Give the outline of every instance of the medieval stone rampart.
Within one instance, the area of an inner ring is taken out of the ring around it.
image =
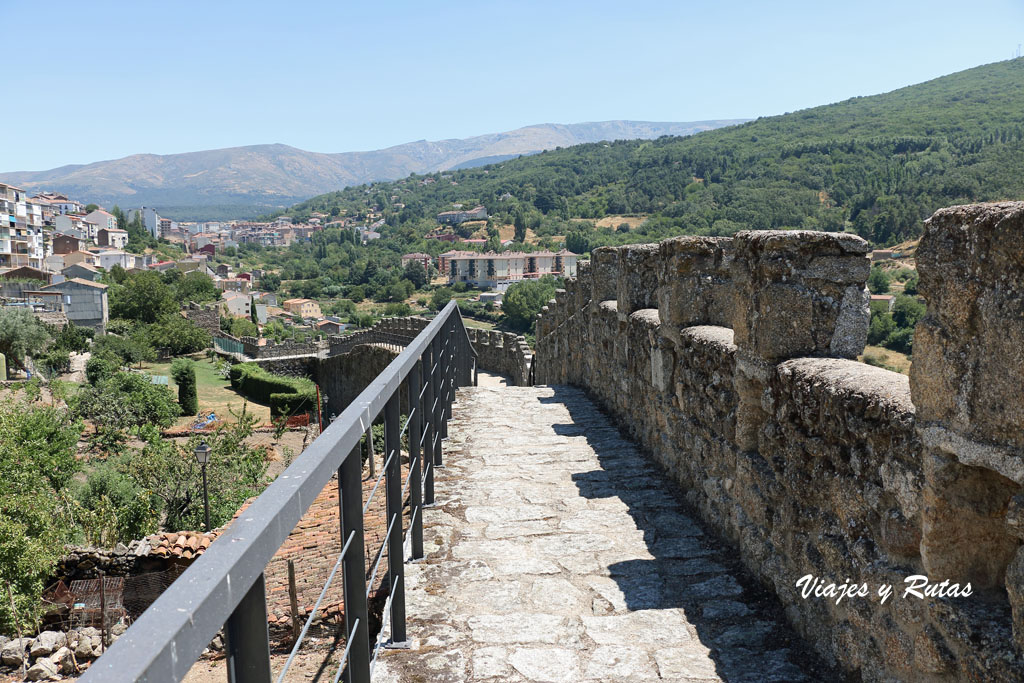
[[[799,231],[740,232],[732,238],[680,237],[657,244],[597,249],[544,310],[537,323],[537,383],[570,383],[587,389],[677,479],[687,500],[713,528],[736,546],[747,567],[779,596],[792,623],[825,655],[868,680],[1024,680],[1024,344],[1024,202],[955,207],[937,212],[928,222],[918,252],[919,285],[929,311],[916,330],[911,377],[856,362],[867,338],[868,302],[864,284],[869,273],[868,244],[852,235]],[[831,583],[867,582],[872,594],[843,600],[802,596],[796,582],[808,573]],[[905,578],[917,574],[973,587],[971,597],[904,598]],[[894,595],[882,604],[876,591],[883,584],[893,585]]]
[[[477,354],[477,364],[480,369],[506,376],[512,384],[522,386],[528,384],[532,354],[524,338],[513,333],[467,328],[467,333]],[[372,327],[346,336],[333,336],[329,338],[330,356],[348,353],[357,346],[365,344],[396,344],[403,345],[417,336],[431,321],[426,318],[414,316],[382,319]]]

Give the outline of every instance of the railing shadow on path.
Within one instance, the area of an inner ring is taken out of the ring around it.
[[[709,650],[719,678],[729,681],[757,681],[844,680],[843,674],[827,665],[786,622],[782,604],[742,568],[735,548],[706,528],[682,499],[682,491],[667,472],[643,453],[641,448],[620,432],[611,416],[582,404],[582,390],[552,384],[553,396],[538,398],[539,402],[563,404],[572,416],[572,423],[552,425],[555,435],[584,438],[598,457],[599,469],[571,475],[581,495],[587,499],[619,498],[638,529],[651,559],[636,559],[613,563],[606,570],[621,591],[628,611],[682,609],[701,643]]]

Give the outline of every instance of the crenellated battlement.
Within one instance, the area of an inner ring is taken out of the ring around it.
[[[679,237],[656,244],[598,248],[542,311],[537,323],[537,382],[583,386],[677,479],[687,500],[717,531],[736,545],[746,565],[780,596],[794,625],[825,654],[868,679],[956,680],[961,679],[1019,680],[1024,678],[1024,382],[1024,201],[945,208],[928,220],[918,252],[919,287],[929,311],[916,329],[910,378],[855,361],[866,343],[869,312],[865,283],[870,271],[867,242],[848,234],[801,231],[747,231],[729,238]],[[801,597],[794,583],[808,573],[838,583],[848,580],[896,586],[897,595],[883,606],[877,598],[843,602]],[[913,573],[973,585],[974,597],[920,600],[899,597],[905,578]]]

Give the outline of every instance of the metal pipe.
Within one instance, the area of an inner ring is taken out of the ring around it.
[[[270,683],[271,679],[269,637],[265,595],[264,575],[260,574],[236,607],[226,623],[226,646],[228,683]]]
[[[410,415],[408,420],[409,436],[410,500],[412,530],[411,559],[420,559],[424,556],[423,543],[422,515],[418,514],[422,505],[421,449],[422,412],[420,387],[422,367],[422,361],[412,369],[407,377],[408,393],[408,400],[410,408]]]
[[[394,594],[391,605],[392,645],[404,644],[406,640],[406,617],[404,583],[404,535],[402,531],[402,503],[401,442],[399,435],[400,423],[400,392],[395,391],[385,406],[385,450],[389,453],[390,463],[386,471],[387,512],[390,523],[394,524],[394,529],[388,541],[388,573],[390,585]]]
[[[368,683],[370,654],[367,628],[356,630],[357,623],[368,624],[368,614],[365,578],[365,559],[362,493],[362,470],[358,445],[342,463],[338,470],[339,504],[341,515],[341,539],[351,538],[352,547],[343,560],[344,615],[346,624],[346,636],[349,641],[350,652],[346,670],[346,683]]]

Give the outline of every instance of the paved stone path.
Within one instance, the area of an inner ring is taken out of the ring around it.
[[[722,551],[678,505],[674,485],[625,439],[580,391],[567,387],[477,387],[459,391],[443,469],[438,469],[437,506],[424,514],[427,559],[407,565],[408,630],[413,649],[385,651],[378,662],[374,678],[387,681],[802,681],[830,677],[782,620],[778,605],[740,580],[729,550]]]

